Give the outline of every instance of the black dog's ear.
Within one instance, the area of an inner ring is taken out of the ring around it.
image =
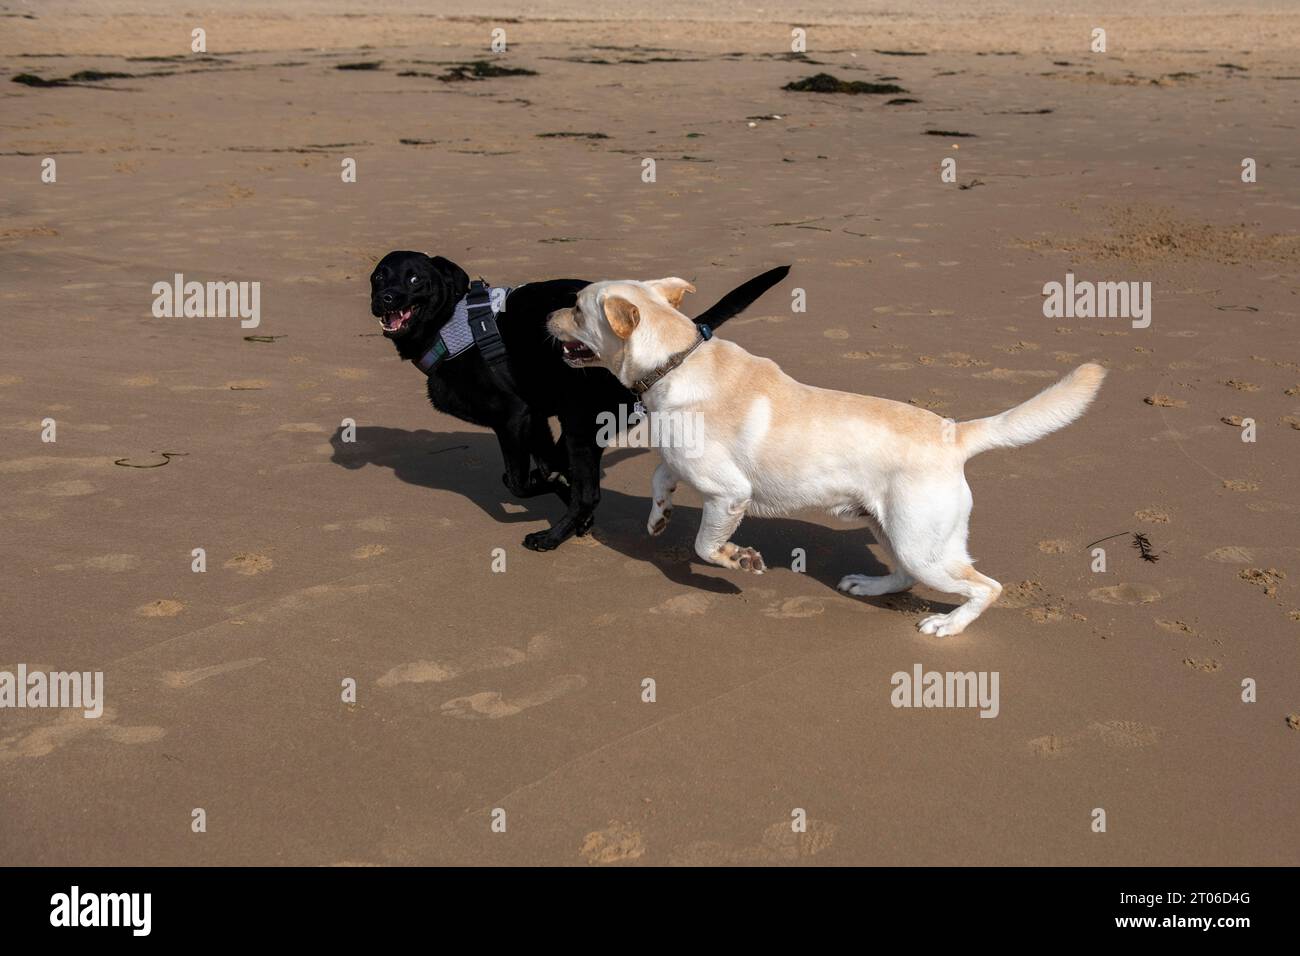
[[[434,274],[441,277],[450,287],[456,299],[461,298],[468,292],[470,281],[466,272],[453,262],[441,256],[426,257],[430,267]]]

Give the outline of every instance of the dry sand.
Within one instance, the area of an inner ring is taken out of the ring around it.
[[[170,14],[170,3],[4,3],[1,17],[4,359],[0,370],[3,590],[0,666],[105,671],[108,706],[99,721],[54,711],[0,710],[0,860],[33,864],[820,863],[1299,864],[1300,638],[1297,174],[1300,18],[1281,3],[1103,4],[1097,16],[1053,17],[1050,4],[923,5],[905,17],[870,2],[773,12],[746,5],[661,4],[662,23],[626,7],[516,5],[482,20],[468,1],[418,16],[402,5],[231,5],[198,18]],[[974,459],[972,551],[1007,594],[960,638],[929,639],[914,630],[921,612],[951,600],[928,592],[861,601],[833,590],[840,575],[874,569],[867,531],[818,516],[746,521],[739,535],[777,569],[757,578],[702,565],[691,553],[699,499],[685,490],[663,538],[644,536],[651,452],[610,452],[595,534],[544,556],[519,547],[560,505],[508,498],[492,434],[434,413],[367,314],[365,275],[393,247],[434,250],[501,284],[551,276],[686,275],[697,282],[696,309],[760,269],[791,261],[792,278],[723,332],[805,381],[915,402],[960,419],[1007,409],[1084,359],[1112,370],[1098,403],[1082,422],[1034,446]],[[890,676],[920,662],[926,669],[999,672],[1001,714],[892,708]],[[152,286],[174,275],[262,282],[262,322],[152,317]],[[1043,318],[1042,287],[1070,270],[1081,279],[1151,281],[1154,321]],[[511,42],[500,62],[538,75],[442,83],[446,64],[481,58],[497,24]],[[905,87],[900,97],[786,93],[781,86],[817,71]],[[19,72],[60,79],[86,69],[133,75],[49,89],[8,82]],[[808,64],[788,59],[789,16],[811,25]],[[1092,572],[1088,543],[1114,534],[1104,575]],[[192,27],[207,29],[209,59],[188,53]],[[1110,53],[1087,52],[1094,25],[1109,29]],[[959,187],[938,180],[943,158],[957,158]],[[783,568],[795,547],[808,552],[806,575]],[[1142,561],[1129,533],[1143,532],[1158,561]],[[807,289],[808,313],[790,314],[792,287]],[[354,446],[335,437],[343,418],[359,423]],[[1258,183],[1240,182],[1242,157],[1258,160]],[[658,183],[640,182],[645,156],[658,158]],[[791,809],[807,810],[808,833],[790,832]],[[44,157],[57,158],[57,183],[39,181]],[[357,183],[340,182],[343,158],[357,159]],[[507,811],[507,833],[490,832],[492,809]],[[505,549],[507,573],[490,573],[493,548]],[[1241,418],[1257,422],[1257,442],[1241,442]],[[57,443],[41,443],[44,418],[57,420]],[[1090,831],[1095,807],[1107,810],[1107,833]],[[339,701],[345,678],[358,683],[356,704]],[[193,809],[207,811],[207,833],[191,833]],[[1258,681],[1258,703],[1241,702],[1245,679]]]

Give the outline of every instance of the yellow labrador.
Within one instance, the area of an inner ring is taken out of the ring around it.
[[[804,385],[785,374],[773,361],[753,355],[733,342],[703,337],[696,325],[676,308],[692,285],[679,277],[658,280],[597,282],[579,292],[575,307],[551,313],[547,328],[563,343],[569,364],[605,366],[638,395],[651,415],[693,416],[694,447],[661,444],[662,462],[654,473],[649,532],[656,535],[666,525],[677,480],[685,480],[704,496],[703,519],[695,542],[698,555],[713,564],[760,573],[766,569],[760,554],[729,540],[746,513],[776,517],[808,508],[825,509],[844,518],[870,518],[878,540],[891,557],[894,570],[885,576],[846,575],[838,586],[853,595],[877,595],[902,591],[918,581],[941,592],[961,595],[966,601],[950,613],[928,616],[917,625],[924,634],[957,635],[1001,595],[1001,584],[974,569],[966,546],[972,495],[964,475],[964,461],[985,450],[1031,443],[1072,422],[1084,412],[1102,384],[1104,368],[1085,363],[1031,399],[996,416],[958,423],[909,404]]]

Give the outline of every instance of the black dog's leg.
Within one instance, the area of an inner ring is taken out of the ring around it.
[[[529,452],[533,459],[540,467],[540,474],[549,484],[549,490],[555,493],[567,505],[570,500],[570,491],[567,481],[568,459],[562,447],[557,445],[552,435],[548,419],[533,417],[530,435]]]
[[[524,540],[524,546],[536,551],[547,551],[555,548],[572,535],[585,535],[594,524],[594,512],[600,500],[600,462],[604,451],[596,442],[591,423],[584,421],[575,428],[565,425],[563,439],[569,458],[570,501],[566,513],[548,530],[529,534]]]
[[[554,444],[546,422],[535,423],[528,406],[520,405],[513,409],[506,420],[497,426],[496,431],[506,470],[502,477],[505,485],[516,498],[528,498],[554,492],[568,503],[568,490],[561,482],[550,480],[550,472],[532,468],[532,459],[536,457],[547,467],[546,460],[554,457]],[[543,433],[545,438],[545,445],[540,441]],[[540,433],[537,424],[541,426]]]

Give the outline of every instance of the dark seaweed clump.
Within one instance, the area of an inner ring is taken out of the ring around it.
[[[58,79],[48,80],[32,74],[26,73],[21,73],[12,77],[12,81],[18,83],[34,87],[44,88],[64,86],[67,85],[67,81]]]
[[[135,78],[135,74],[119,72],[108,72],[93,70],[84,70],[73,74],[69,77],[46,79],[36,75],[27,73],[21,73],[12,77],[12,81],[32,87],[43,88],[52,88],[96,82],[114,79],[122,79]]]
[[[894,84],[872,83],[860,81],[845,81],[826,73],[819,73],[812,76],[786,84],[782,89],[792,91],[822,93],[867,94],[890,94],[907,93],[905,89]]]
[[[84,70],[71,75],[68,80],[72,82],[94,82],[113,79],[121,79],[134,78],[134,74],[119,72],[107,72],[92,70]]]
[[[494,77],[536,75],[536,71],[524,68],[516,68],[502,67],[485,60],[480,60],[452,66],[448,72],[438,78],[445,82],[453,82],[485,79]]]
[[[365,62],[345,63],[337,64],[334,69],[341,70],[374,71],[381,68],[383,61],[363,61]]]

